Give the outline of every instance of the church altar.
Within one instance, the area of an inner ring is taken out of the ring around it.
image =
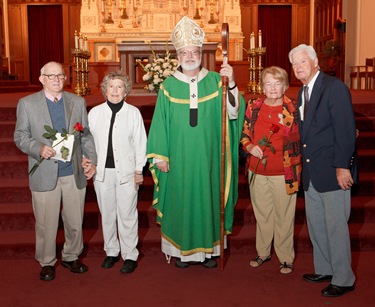
[[[142,79],[143,71],[137,66],[136,59],[143,60],[147,59],[150,64],[152,61],[152,53],[150,48],[158,55],[166,53],[166,42],[153,42],[149,44],[146,44],[142,42],[124,42],[117,45],[120,56],[120,64],[121,70],[127,74],[132,82],[134,88],[144,88],[145,84]],[[215,64],[215,53],[217,49],[217,42],[211,42],[209,43],[204,43],[202,47],[202,65],[208,69],[213,71],[216,69]],[[169,42],[168,47],[171,55],[174,57],[176,52],[171,42]]]
[[[221,43],[221,24],[225,22],[229,24],[229,61],[241,61],[243,57],[243,34],[241,30],[241,13],[239,0],[101,0],[82,0],[80,17],[81,23],[80,34],[87,39],[89,49],[94,56],[90,61],[101,62],[101,49],[104,44],[111,54],[116,55],[125,48],[124,43],[136,43],[139,48],[142,41],[144,46],[148,47],[148,42],[167,42],[174,27],[183,16],[187,16],[199,24],[206,34],[204,43],[216,43],[217,48],[215,56],[216,60],[222,60]],[[120,61],[120,57],[112,56],[107,61]]]

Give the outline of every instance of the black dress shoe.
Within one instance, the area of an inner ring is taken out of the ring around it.
[[[118,256],[114,257],[116,256],[107,256],[102,263],[101,266],[106,269],[112,268],[116,262],[118,262],[120,258],[119,254]]]
[[[88,271],[88,267],[84,264],[78,259],[74,260],[76,261],[62,261],[61,263],[63,267],[69,268],[71,272],[76,273],[84,273]]]
[[[212,259],[206,258],[205,261],[202,262],[202,266],[206,268],[216,268],[217,266],[216,259]]]
[[[121,273],[132,273],[137,267],[138,266],[137,261],[132,260],[128,259],[126,259],[121,269],[120,270]]]
[[[312,274],[304,274],[303,277],[304,280],[310,282],[316,283],[320,282],[324,282],[331,281],[332,279],[332,275],[328,275]]]
[[[180,258],[177,258],[175,264],[176,267],[181,268],[187,268],[191,265],[187,262],[182,262]]]
[[[322,295],[328,297],[338,297],[343,295],[355,289],[355,287],[354,285],[350,286],[338,286],[330,284],[328,287],[324,288],[321,292]]]
[[[40,279],[42,280],[49,281],[54,279],[55,277],[55,270],[54,266],[43,266],[40,273]]]

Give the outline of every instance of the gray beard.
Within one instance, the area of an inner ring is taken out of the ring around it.
[[[201,63],[201,60],[198,61],[200,62],[195,62],[197,63],[190,65],[185,64],[187,63],[182,63],[181,65],[182,69],[188,71],[192,71],[200,67]]]

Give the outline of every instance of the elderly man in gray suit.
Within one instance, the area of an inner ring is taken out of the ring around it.
[[[87,114],[85,100],[79,96],[63,91],[66,76],[60,63],[50,62],[42,67],[39,79],[43,86],[43,90],[23,98],[19,100],[17,108],[17,119],[14,137],[15,143],[19,149],[28,155],[29,173],[29,184],[32,195],[32,204],[35,217],[36,245],[35,257],[42,267],[40,274],[40,280],[53,280],[55,276],[56,250],[56,239],[59,222],[60,207],[63,200],[61,214],[64,225],[65,241],[62,253],[62,266],[75,273],[85,273],[89,268],[78,259],[83,250],[83,244],[82,227],[87,180],[91,178],[96,172],[96,154],[93,138],[88,128]],[[71,150],[71,159],[67,162],[54,159],[57,153],[51,139],[44,137],[45,125],[55,129],[60,133],[65,131],[72,132],[74,140]],[[80,164],[83,156],[91,160],[92,167],[84,171]],[[84,128],[82,132],[74,130],[78,122]],[[30,172],[33,166],[42,159],[43,160],[34,172]]]

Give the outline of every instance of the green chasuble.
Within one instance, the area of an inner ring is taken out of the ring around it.
[[[215,246],[220,245],[220,175],[223,171],[220,164],[221,154],[221,123],[222,93],[221,76],[215,72],[209,72],[203,68],[198,76],[198,118],[196,127],[190,126],[190,85],[188,81],[182,81],[173,76],[166,79],[160,88],[154,113],[148,137],[147,156],[155,185],[154,190],[153,206],[157,212],[157,221],[161,226],[161,236],[181,251],[181,255],[189,255],[199,252],[212,253]],[[238,194],[238,153],[240,136],[242,131],[245,104],[241,94],[238,98],[240,104],[238,118],[234,120],[227,119],[227,135],[225,195],[225,234],[231,233],[233,221],[234,209]],[[170,169],[168,173],[164,173],[158,170],[154,164],[154,159],[159,159],[169,162]]]

